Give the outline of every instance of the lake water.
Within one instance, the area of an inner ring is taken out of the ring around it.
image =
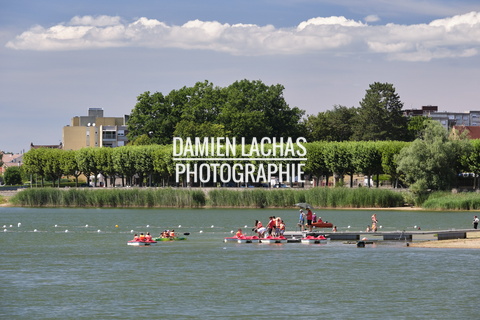
[[[298,210],[262,210],[200,209],[196,210],[140,209],[56,209],[0,208],[0,251],[0,319],[300,319],[479,319],[479,276],[480,254],[479,250],[411,248],[395,241],[360,248],[340,241],[333,241],[324,245],[283,244],[270,245],[223,243],[223,239],[239,227],[249,231],[256,218],[266,222],[269,215],[281,216],[287,222],[287,230],[295,230]],[[376,211],[381,226],[385,230],[407,230],[419,225],[424,230],[470,228],[473,214],[469,212],[442,212]],[[317,214],[337,225],[340,231],[366,229],[372,211],[318,210]],[[155,236],[165,229],[173,228],[179,233],[190,233],[187,241],[161,243],[148,247],[134,247],[125,245],[133,236],[131,232],[150,232]]]

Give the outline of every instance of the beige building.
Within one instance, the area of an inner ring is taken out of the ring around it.
[[[76,116],[71,119],[71,125],[63,127],[62,137],[63,145],[63,149],[68,150],[77,150],[86,147],[117,147],[126,145],[128,141],[127,137],[128,128],[126,124],[128,120],[128,115],[121,117],[104,117],[104,112],[102,108],[89,108],[88,112],[88,116]]]

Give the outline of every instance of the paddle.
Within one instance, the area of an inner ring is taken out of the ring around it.
[[[186,236],[190,235],[190,232],[187,232],[185,233],[182,234]]]

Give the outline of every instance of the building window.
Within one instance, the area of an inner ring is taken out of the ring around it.
[[[116,132],[114,131],[103,131],[103,139],[106,140],[115,140],[116,138]]]

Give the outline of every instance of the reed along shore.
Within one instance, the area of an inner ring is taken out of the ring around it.
[[[19,192],[10,199],[11,204],[18,206],[35,207],[109,207],[184,208],[284,208],[293,207],[295,203],[306,202],[315,207],[332,208],[387,208],[404,206],[404,199],[401,192],[384,189],[364,188],[322,188],[300,189],[295,188],[275,189],[233,189],[221,188],[201,189],[179,188],[132,188],[110,189],[71,188],[67,189],[49,188],[31,188]]]

